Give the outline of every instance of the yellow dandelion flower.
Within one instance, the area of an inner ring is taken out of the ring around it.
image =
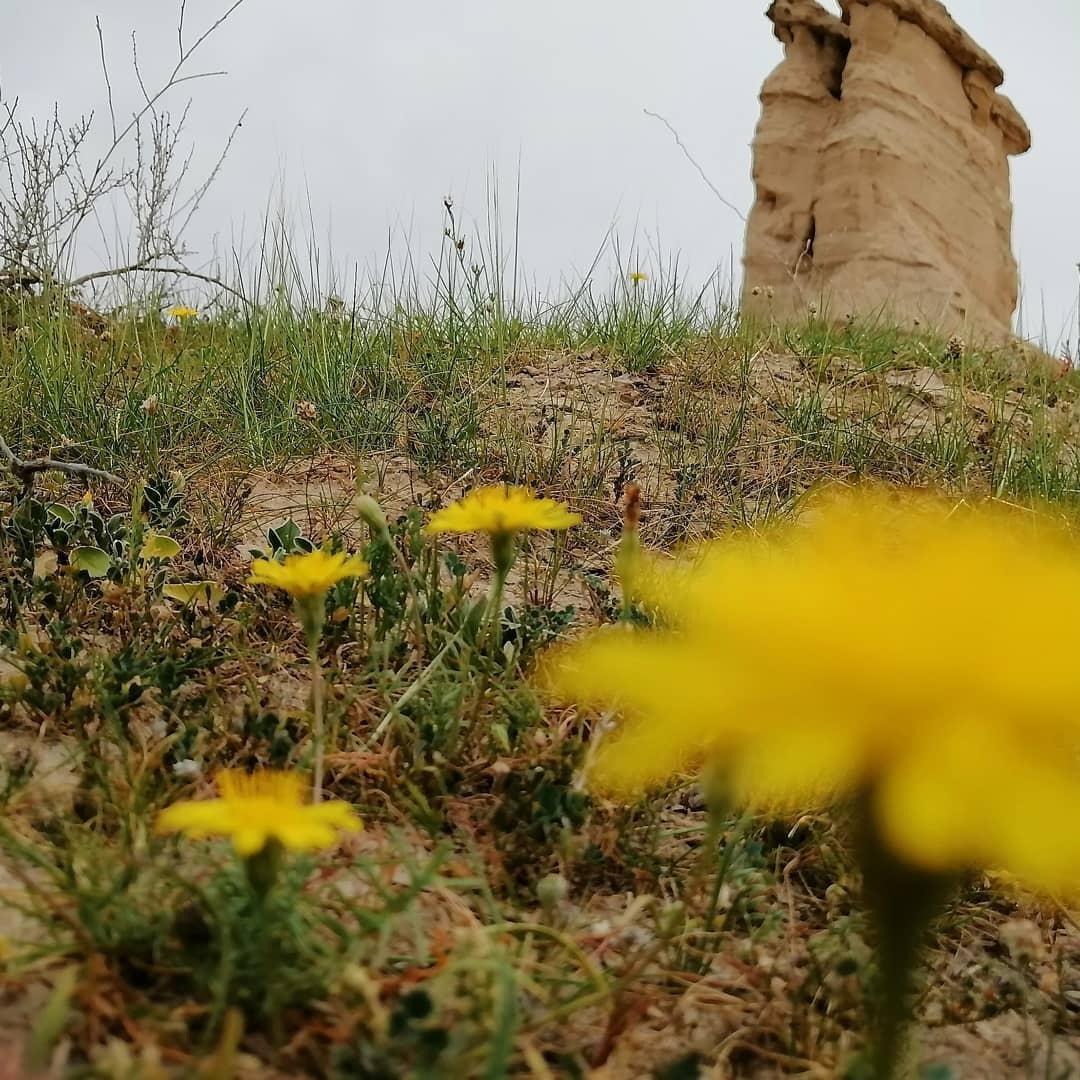
[[[497,485],[476,489],[460,500],[434,514],[425,529],[431,534],[485,532],[495,536],[503,536],[531,530],[564,530],[580,523],[581,516],[571,512],[564,503],[537,497],[529,488],[506,485]]]
[[[182,321],[198,317],[198,310],[192,307],[181,305],[177,305],[168,309],[169,316]]]
[[[599,746],[592,783],[615,793],[631,794],[707,763],[717,766],[749,805],[785,805],[869,795],[879,834],[899,859],[932,872],[995,867],[1046,887],[1080,886],[1080,680],[1080,549],[1047,519],[986,505],[959,507],[940,499],[872,490],[824,500],[800,521],[763,536],[744,536],[710,545],[694,563],[665,572],[654,565],[638,586],[663,615],[663,630],[636,633],[624,627],[598,633],[552,657],[545,674],[560,695],[622,712],[625,721],[617,734]]]
[[[333,586],[343,580],[356,577],[365,577],[369,572],[368,564],[359,556],[342,553],[331,553],[322,548],[309,553],[289,555],[281,562],[269,559],[258,559],[253,561],[249,583],[272,586],[282,589],[298,600],[322,596]]]
[[[220,797],[216,799],[180,802],[168,807],[158,817],[156,831],[160,833],[182,833],[195,839],[213,836],[230,837],[237,855],[248,858],[257,854],[274,840],[287,850],[304,851],[328,848],[336,842],[339,833],[358,832],[363,824],[351,807],[339,800],[310,804],[304,800],[305,784],[300,774],[266,771],[249,775],[228,769],[218,775],[217,782]]]
[[[646,273],[640,271],[635,271],[629,274],[629,279],[635,287],[649,280]]]

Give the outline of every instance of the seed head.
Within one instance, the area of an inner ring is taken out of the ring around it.
[[[946,347],[945,356],[947,360],[956,361],[962,359],[966,354],[967,348],[965,340],[958,335],[953,335],[948,341]]]

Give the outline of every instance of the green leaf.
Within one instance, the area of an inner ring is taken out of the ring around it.
[[[181,548],[177,542],[168,536],[151,532],[147,536],[141,549],[139,557],[141,561],[160,560],[170,560],[180,552]]]
[[[30,1034],[25,1053],[27,1067],[35,1073],[48,1067],[52,1053],[71,1017],[71,1000],[78,985],[79,969],[77,965],[70,965],[58,974],[51,993],[44,1007],[39,1013]]]
[[[268,541],[272,551],[290,554],[296,550],[297,542],[303,539],[301,527],[291,518],[276,527],[270,528],[267,533]]]
[[[494,1030],[488,1039],[488,1059],[484,1074],[484,1080],[498,1080],[509,1075],[515,1040],[520,1022],[518,1003],[518,991],[513,969],[504,961],[497,966],[495,977],[499,997],[495,1003],[494,1016]]]
[[[90,578],[100,578],[106,576],[112,565],[112,560],[106,552],[96,547],[77,547],[72,552],[70,558],[71,565],[77,570],[85,572]]]
[[[187,583],[176,583],[165,585],[162,590],[163,596],[184,605],[215,607],[219,606],[225,598],[226,592],[223,586],[213,580]]]
[[[76,517],[74,512],[64,504],[54,503],[47,506],[47,511],[55,517],[61,522],[69,525],[75,522]]]

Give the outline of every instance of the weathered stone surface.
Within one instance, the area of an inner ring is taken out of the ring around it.
[[[755,204],[748,222],[743,309],[781,320],[803,317],[813,306],[836,319],[877,315],[904,323],[918,322],[977,338],[1008,338],[1018,295],[1018,273],[1011,246],[1012,213],[1008,157],[1030,148],[1030,132],[1010,100],[997,91],[1004,78],[1001,68],[953,19],[938,0],[841,0],[842,19],[811,0],[775,0],[768,13],[786,56],[761,89],[762,113],[754,144]]]

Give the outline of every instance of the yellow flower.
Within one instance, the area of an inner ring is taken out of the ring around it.
[[[172,317],[181,320],[196,318],[199,315],[197,309],[189,306],[178,305],[172,307],[168,310],[168,314]]]
[[[332,586],[345,579],[356,577],[365,577],[369,571],[368,564],[359,556],[328,552],[324,549],[318,549],[310,553],[289,555],[281,562],[269,559],[258,559],[253,561],[249,583],[274,586],[282,589],[297,599],[305,599],[324,595]]]
[[[304,782],[298,774],[268,771],[250,775],[226,769],[217,778],[220,799],[180,802],[169,807],[158,816],[156,830],[160,833],[183,833],[194,838],[217,836],[231,837],[236,853],[246,858],[259,854],[272,840],[291,851],[315,850],[333,846],[340,832],[356,832],[363,828],[362,823],[351,807],[339,800],[310,804],[304,801]]]
[[[648,280],[647,275],[644,273],[639,271],[635,271],[629,274],[630,280],[635,287]]]
[[[432,534],[482,531],[497,536],[532,530],[564,530],[580,523],[580,515],[570,512],[565,504],[539,498],[528,488],[505,485],[497,485],[476,489],[460,500],[434,514],[425,529]]]
[[[749,804],[797,806],[824,799],[870,797],[877,830],[897,857],[931,871],[993,867],[1050,887],[1080,884],[1080,663],[1080,550],[1050,521],[989,506],[959,507],[935,498],[871,490],[825,500],[801,521],[764,536],[745,535],[709,546],[696,562],[644,574],[639,587],[664,617],[664,630],[605,630],[553,657],[546,674],[557,692],[583,702],[618,709],[626,716],[620,732],[600,745],[591,777],[597,787],[631,794],[690,769],[711,763]]]

